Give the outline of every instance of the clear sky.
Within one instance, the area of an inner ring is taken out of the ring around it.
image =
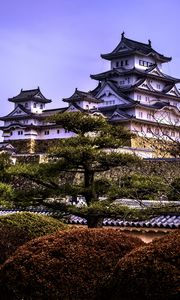
[[[40,86],[42,93],[54,101],[47,108],[63,107],[61,99],[70,96],[76,88],[87,91],[96,87],[96,81],[90,79],[89,75],[107,70],[109,66],[108,62],[102,60],[99,54],[109,52],[114,49],[120,40],[121,33],[124,29],[126,37],[144,42],[151,38],[153,48],[166,56],[172,56],[173,60],[163,69],[172,76],[180,77],[180,0],[153,0],[149,1],[143,0],[70,0],[0,0],[0,112],[1,116],[10,112],[13,108],[12,104],[8,103],[7,99],[19,93],[20,89],[31,89]]]

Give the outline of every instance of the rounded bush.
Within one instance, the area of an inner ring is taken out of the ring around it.
[[[122,258],[118,263],[114,271],[102,289],[98,299],[107,300],[137,300],[141,299],[146,300],[162,300],[166,299],[171,300],[179,299],[180,293],[180,259],[179,261],[180,253],[180,232],[176,231],[171,234],[168,234],[162,238],[156,239],[151,243],[145,246],[133,251]]]
[[[38,214],[26,212],[22,212],[20,213],[15,213],[6,215],[0,217],[0,264],[4,263],[7,258],[14,253],[17,248],[33,238],[49,234],[59,230],[67,228],[67,226],[58,220],[51,217],[45,216]]]
[[[140,239],[126,235],[115,229],[74,229],[63,231],[33,240],[18,249],[14,256],[5,262],[0,271],[0,297],[4,299],[37,299],[80,300],[92,300],[95,298],[98,288],[105,277],[112,272],[118,260],[133,249],[144,244]]]

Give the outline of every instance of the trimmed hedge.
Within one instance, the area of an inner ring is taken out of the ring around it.
[[[163,299],[172,300],[179,299],[180,293],[180,232],[176,231],[173,233],[167,234],[166,236],[155,240],[146,246],[139,249],[135,250],[128,254],[119,261],[112,276],[107,281],[97,299],[106,300],[141,300],[139,299],[148,300],[165,300]]]
[[[63,231],[47,236],[36,239],[19,248],[13,257],[5,262],[0,271],[0,298],[5,299],[37,299],[80,300],[91,300],[95,299],[98,288],[104,278],[112,272],[118,260],[133,249],[145,244],[140,239],[121,233],[120,230],[110,229],[74,229],[67,231]]]
[[[62,229],[66,229],[68,225],[66,225],[54,218],[33,213],[25,212],[21,212],[19,213],[15,213],[3,216],[0,217],[0,264],[4,263],[5,260],[11,255],[12,255],[17,248],[33,238],[49,234]]]

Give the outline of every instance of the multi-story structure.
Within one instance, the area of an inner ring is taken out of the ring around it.
[[[0,127],[3,131],[4,142],[11,143],[22,140],[27,140],[32,142],[37,141],[51,140],[70,137],[72,133],[66,131],[55,124],[47,122],[46,118],[50,115],[60,112],[69,111],[77,111],[88,112],[92,114],[101,114],[108,118],[110,122],[117,122],[127,127],[139,137],[154,138],[163,138],[180,141],[180,93],[176,85],[180,80],[163,73],[162,69],[163,63],[171,62],[171,57],[167,57],[159,53],[153,49],[150,40],[146,44],[131,40],[125,37],[122,32],[121,41],[111,53],[101,55],[102,58],[110,61],[110,70],[99,74],[91,75],[91,78],[98,81],[97,87],[93,90],[89,92],[83,92],[76,89],[72,96],[62,100],[68,103],[68,107],[46,110],[44,106],[52,101],[43,96],[39,88],[34,90],[22,91],[18,95],[8,100],[14,103],[14,109],[9,115],[0,118],[4,121],[4,126]],[[137,147],[143,145],[137,144],[137,140],[132,146]]]

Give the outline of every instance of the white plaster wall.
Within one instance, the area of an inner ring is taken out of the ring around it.
[[[165,85],[165,83],[160,80],[159,81],[157,80],[152,80],[151,78],[150,83],[154,90],[155,88],[156,91],[160,91],[160,92],[164,89]],[[160,85],[160,89],[156,86],[159,85]]]
[[[135,58],[135,67],[138,69],[144,70],[148,68],[147,66],[143,66],[139,64],[139,60],[142,60],[150,63],[153,64],[155,63],[155,60],[150,57],[136,55]]]
[[[87,109],[92,109],[97,108],[98,104],[93,102],[91,103],[90,103],[87,101],[80,101],[77,103],[81,108],[85,109],[89,110]]]
[[[45,129],[41,130],[38,135],[37,139],[43,140],[56,139],[68,138],[73,136],[76,135],[72,132],[67,132],[62,128],[60,128],[56,127],[58,128]],[[49,131],[49,134],[45,134],[45,132],[46,132]],[[59,133],[56,131],[59,130]]]
[[[134,67],[134,56],[126,56],[128,57],[124,57],[117,59],[115,59],[111,61],[111,69],[115,68],[117,68],[115,69],[121,68],[121,61],[125,62],[123,61],[127,60],[128,61],[128,65],[123,64],[123,67],[126,69],[130,69]],[[119,65],[120,66],[116,67],[116,62],[120,63],[119,64]]]
[[[103,107],[104,105],[104,107],[109,106],[123,104],[126,102],[123,100],[119,97],[119,98],[115,95],[105,95],[100,99],[103,99],[104,102],[100,103],[99,106],[99,107]]]
[[[24,106],[24,107],[34,113],[42,113],[42,110],[46,109],[45,108],[45,104],[43,103],[31,101],[22,101],[24,102],[16,103],[15,102],[15,107],[17,107],[19,103],[20,104]],[[29,104],[28,105],[26,108],[25,103]],[[34,102],[36,105],[35,109],[34,107]],[[41,105],[42,103],[42,107],[41,109]]]

